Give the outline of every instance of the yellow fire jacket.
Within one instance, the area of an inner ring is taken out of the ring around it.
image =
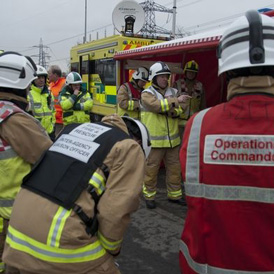
[[[141,120],[146,126],[150,134],[152,148],[170,148],[178,146],[180,144],[179,129],[178,125],[179,117],[183,110],[180,106],[177,97],[177,90],[169,87],[164,90],[160,90],[151,86],[142,92],[141,99],[142,106],[141,111]]]
[[[37,87],[33,84],[30,91],[28,95],[29,106],[33,116],[38,120],[39,120],[41,124],[46,130],[49,134],[53,132],[54,130],[55,120],[56,122],[55,114],[56,112],[54,106],[54,98],[50,91],[48,90],[47,86],[45,86],[41,89]]]
[[[142,91],[137,85],[133,79],[131,82],[127,82],[121,85],[117,93],[117,101],[118,115],[122,116],[127,115],[133,118],[140,119],[139,115],[140,111],[140,103],[141,91]]]

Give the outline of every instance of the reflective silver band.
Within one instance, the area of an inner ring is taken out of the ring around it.
[[[50,250],[42,249],[41,247],[37,246],[36,246],[32,243],[19,238],[9,232],[8,233],[8,237],[15,243],[39,254],[40,255],[49,256],[51,260],[53,258],[64,259],[62,260],[67,259],[69,263],[69,259],[78,258],[89,256],[98,253],[102,250],[102,246],[100,245],[96,247],[96,246],[88,251],[79,252],[73,252],[73,249],[69,249],[70,253],[65,253],[66,249],[65,250],[64,248],[64,253],[58,253]]]
[[[4,160],[16,157],[17,156],[18,156],[16,152],[10,147],[11,148],[6,149],[8,150],[0,151],[0,160]]]
[[[200,136],[201,126],[204,116],[210,108],[208,108],[198,113],[194,118],[190,133],[188,140],[187,154],[186,165],[186,181],[189,183],[198,183],[199,181],[199,172],[200,174],[199,165],[199,158],[200,140]]]
[[[244,271],[228,269],[220,268],[208,265],[209,264],[202,264],[195,262],[191,257],[187,246],[181,239],[180,244],[180,250],[183,254],[189,266],[195,271],[200,274],[273,274],[274,272],[272,271],[265,271],[261,272],[255,271]]]
[[[57,212],[59,213],[56,219],[57,219],[55,223],[55,224],[52,235],[50,242],[50,246],[55,247],[57,242],[58,242],[57,238],[58,234],[62,221],[62,220],[68,211],[67,209],[60,207],[61,211],[62,212]]]
[[[12,207],[14,202],[14,199],[10,200],[6,200],[0,199],[0,207]]]
[[[150,136],[151,140],[157,140],[155,141],[162,140],[173,140],[179,137],[179,134],[176,134],[171,136],[164,135],[166,136]]]
[[[268,188],[264,188],[241,186],[235,186],[213,185],[209,185],[198,183],[185,183],[185,192],[187,196],[210,199],[211,200],[246,201],[266,203],[274,203],[274,189]]]

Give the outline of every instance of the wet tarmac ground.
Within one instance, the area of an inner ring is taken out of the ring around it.
[[[166,193],[165,178],[165,173],[164,169],[161,169],[159,174],[157,195],[155,200],[157,205],[156,209],[147,209],[143,197],[141,200],[140,207],[138,211],[132,215],[131,223],[124,238],[122,249],[117,261],[120,270],[122,274],[179,274],[179,242],[185,219],[187,208],[173,203],[168,202]]]

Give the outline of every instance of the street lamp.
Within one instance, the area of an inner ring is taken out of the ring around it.
[[[173,39],[175,39],[176,31],[176,0],[174,0],[173,3],[173,16],[172,29],[172,33]]]
[[[87,0],[85,0],[85,24],[84,39],[84,43],[86,43],[87,39]]]

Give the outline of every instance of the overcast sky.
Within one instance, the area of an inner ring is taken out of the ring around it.
[[[0,0],[0,49],[16,51],[26,55],[32,56],[36,63],[38,61],[39,45],[42,38],[43,45],[48,47],[48,53],[51,59],[47,59],[49,64],[59,64],[63,70],[67,71],[69,62],[70,48],[78,43],[82,43],[85,30],[85,0]],[[187,33],[195,33],[208,30],[214,27],[222,26],[239,16],[249,9],[274,8],[274,0],[177,0],[177,14],[176,26]],[[113,35],[114,29],[112,22],[112,13],[115,7],[122,0],[87,0],[87,40]],[[161,27],[170,30],[172,29],[172,18],[171,14],[155,12],[156,20],[156,24]],[[173,9],[173,0],[154,0],[154,2],[167,8]],[[145,1],[136,1],[140,3]]]

